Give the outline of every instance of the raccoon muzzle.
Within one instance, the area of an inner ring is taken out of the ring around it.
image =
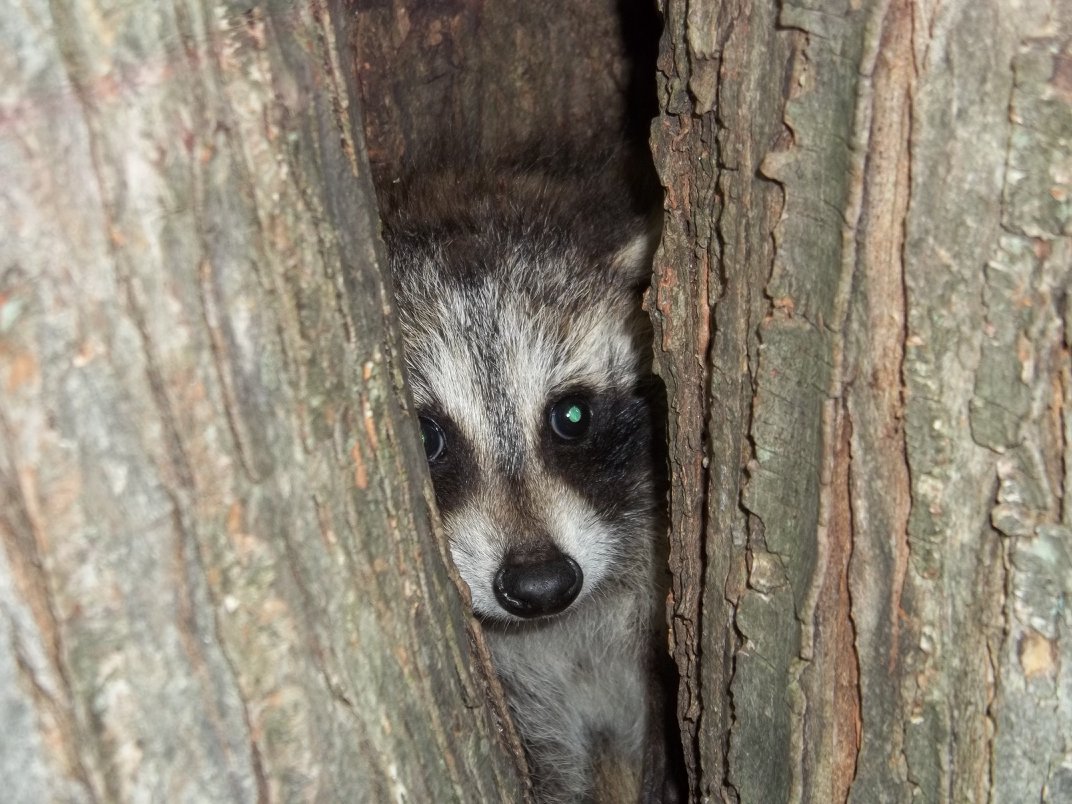
[[[583,573],[576,561],[567,555],[560,553],[553,557],[540,560],[507,562],[500,567],[493,584],[495,596],[506,611],[518,617],[529,618],[553,615],[562,612],[575,600],[583,585]]]

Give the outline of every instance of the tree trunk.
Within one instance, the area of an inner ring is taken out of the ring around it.
[[[682,677],[679,711],[693,783],[703,801],[1066,801],[1072,799],[1072,755],[1066,739],[1072,718],[1072,507],[1072,389],[1069,361],[1072,161],[1072,13],[1058,0],[1011,7],[997,0],[933,5],[899,2],[813,6],[667,0],[659,68],[662,111],[652,142],[667,194],[667,226],[656,264],[656,347],[671,406],[673,642]]]
[[[622,137],[646,143],[651,119],[656,113],[654,60],[660,25],[654,4],[641,0],[591,0],[575,3],[397,0],[391,3],[355,0],[355,16],[351,29],[370,159],[378,177],[389,182],[409,159],[437,153],[437,149],[468,155],[509,152],[538,142],[617,143]]]
[[[0,11],[0,196],[4,257],[0,270],[0,704],[4,800],[519,800],[518,747],[442,542],[435,538],[423,460],[408,405],[369,176],[390,177],[410,154],[453,136],[490,151],[541,138],[616,139],[644,130],[656,96],[649,56],[657,23],[645,1],[601,0],[580,4],[342,0],[257,7],[27,1]],[[652,145],[666,190],[666,227],[650,301],[671,415],[672,647],[681,672],[679,717],[695,799],[751,802],[1072,800],[1072,645],[1072,372],[1067,294],[1072,253],[1072,13],[1062,0],[1034,0],[1011,11],[1001,0],[823,5],[665,0]]]
[[[0,272],[0,676],[0,769],[5,801],[381,801],[518,800],[521,791],[513,759],[485,702],[490,679],[470,657],[468,642],[480,639],[461,604],[443,544],[432,537],[424,460],[403,394],[399,343],[379,266],[378,221],[340,26],[348,18],[337,4],[210,5],[26,0],[0,10],[0,158],[4,259]]]

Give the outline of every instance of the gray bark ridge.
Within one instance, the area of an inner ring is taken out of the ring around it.
[[[0,740],[0,773],[6,801],[520,800],[522,793],[512,758],[485,698],[494,681],[469,655],[480,636],[465,611],[444,547],[433,535],[424,463],[404,390],[390,294],[381,277],[377,216],[352,87],[340,64],[342,4],[257,7],[108,3],[98,7],[32,0],[0,11],[4,97],[0,104],[0,213],[4,254],[0,283],[0,691],[6,732]]]

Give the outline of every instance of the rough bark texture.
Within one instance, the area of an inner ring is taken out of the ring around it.
[[[1029,2],[1012,9],[1002,2],[779,4],[668,0],[659,66],[662,115],[653,133],[656,162],[667,188],[667,227],[656,267],[660,360],[671,406],[675,653],[683,675],[679,712],[697,794],[706,801],[1065,801],[1072,795],[1071,719],[1072,459],[1068,291],[1072,261],[1072,19],[1067,2]]]
[[[484,150],[562,136],[579,139],[646,126],[645,50],[656,25],[644,0],[581,3],[349,2],[249,6],[27,0],[0,12],[0,549],[0,770],[5,800],[235,800],[506,801],[520,798],[509,726],[484,707],[497,685],[468,657],[482,645],[458,598],[444,548],[432,537],[422,458],[409,416],[377,240],[367,152],[383,177],[445,135]],[[1070,359],[1072,235],[1072,9],[1064,0],[828,3],[665,0],[653,152],[666,188],[666,225],[651,302],[672,447],[672,645],[682,674],[679,714],[695,798],[745,802],[1072,801],[1072,363]],[[357,99],[368,111],[366,150]]]
[[[583,3],[491,2],[484,0],[397,0],[391,3],[356,0],[352,36],[373,170],[388,181],[408,159],[424,157],[442,147],[450,154],[502,152],[539,142],[617,142],[622,134],[646,140],[650,118],[656,113],[653,62],[659,27],[655,6],[644,0],[587,0]]]
[[[431,534],[423,457],[404,398],[397,340],[380,271],[376,214],[340,25],[350,17],[316,2],[261,6],[28,0],[0,10],[0,216],[4,257],[0,272],[0,770],[4,801],[384,801],[517,800],[522,790],[487,705],[484,677],[469,657],[470,628],[442,546]]]

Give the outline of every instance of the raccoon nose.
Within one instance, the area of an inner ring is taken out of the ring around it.
[[[583,574],[578,564],[569,556],[559,553],[556,557],[544,560],[503,564],[494,580],[494,593],[505,610],[514,615],[527,618],[556,614],[566,609],[577,596],[582,586]]]

